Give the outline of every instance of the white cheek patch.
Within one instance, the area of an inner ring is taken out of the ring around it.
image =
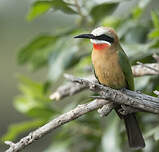
[[[90,39],[91,43],[96,44],[109,44],[107,45],[111,46],[111,43],[107,41],[101,40]]]

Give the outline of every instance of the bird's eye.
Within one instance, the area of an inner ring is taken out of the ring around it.
[[[96,36],[97,41],[98,40],[102,40],[107,41],[111,43],[115,42],[114,41],[114,38],[111,37],[105,34],[103,34],[99,36]]]

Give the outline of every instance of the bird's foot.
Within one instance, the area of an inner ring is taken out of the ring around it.
[[[120,89],[121,92],[125,92],[126,90],[126,88],[124,88]]]
[[[121,115],[125,115],[133,113],[138,112],[138,110],[133,108],[129,106],[123,105],[122,104],[120,110],[119,108],[119,112]]]
[[[117,111],[123,116],[124,116],[128,114],[127,110],[121,106],[121,108]]]

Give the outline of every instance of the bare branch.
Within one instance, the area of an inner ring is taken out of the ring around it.
[[[153,113],[159,114],[159,98],[154,97],[144,94],[143,94],[133,91],[125,89],[123,90],[122,91],[113,89],[88,80],[79,78],[76,78],[71,75],[65,74],[65,78],[66,78],[71,81],[74,82],[84,85],[84,86],[92,91],[97,93],[101,95],[103,99],[104,97],[105,99],[106,100],[113,101],[113,103],[123,104],[126,105],[130,106],[134,108],[140,109],[141,111],[145,111]]]
[[[38,129],[32,132],[28,135],[20,140],[20,141],[16,143],[12,143],[11,141],[6,141],[5,143],[11,147],[5,152],[18,152],[23,149],[30,144],[39,139],[50,132],[63,125],[83,115],[96,109],[100,108],[104,105],[108,103],[108,101],[104,100],[95,100],[87,104],[79,105],[74,109],[70,111],[59,116],[46,124]]]
[[[141,65],[144,69],[144,67],[148,70],[148,69],[155,72],[157,74],[159,74],[159,69],[154,66],[153,67],[151,63],[151,67],[149,64],[144,64],[138,61],[137,64]],[[142,68],[142,70],[143,70],[143,69]],[[145,71],[146,70],[144,70],[144,71]]]
[[[84,86],[70,82],[70,83],[65,84],[59,87],[50,97],[50,99],[55,100],[59,100],[67,96],[71,96],[87,88],[84,87],[86,86]],[[147,75],[155,75],[159,74],[159,73],[149,68],[145,67],[144,67],[141,65],[134,65],[136,66],[132,66],[132,70],[135,77]],[[159,70],[159,63],[153,63],[155,64],[151,63],[153,64],[143,64],[154,69]],[[85,78],[87,79],[94,82],[97,81],[95,77],[92,75]]]
[[[70,84],[70,82],[68,83],[63,85],[58,88],[54,93],[50,95],[50,99],[55,100],[59,100],[67,96],[71,96],[85,89],[85,86],[84,86],[77,84],[71,82]],[[97,82],[96,78],[92,75],[89,76],[85,79],[87,79],[93,82]]]

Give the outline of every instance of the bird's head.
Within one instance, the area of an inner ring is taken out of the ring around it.
[[[96,28],[90,33],[92,34],[81,34],[77,36],[73,37],[76,38],[85,38],[90,39],[91,43],[93,43],[93,45],[95,49],[99,49],[99,50],[101,49],[108,48],[116,46],[117,43],[118,45],[118,37],[114,30],[112,28],[108,27],[101,27],[103,26]]]

